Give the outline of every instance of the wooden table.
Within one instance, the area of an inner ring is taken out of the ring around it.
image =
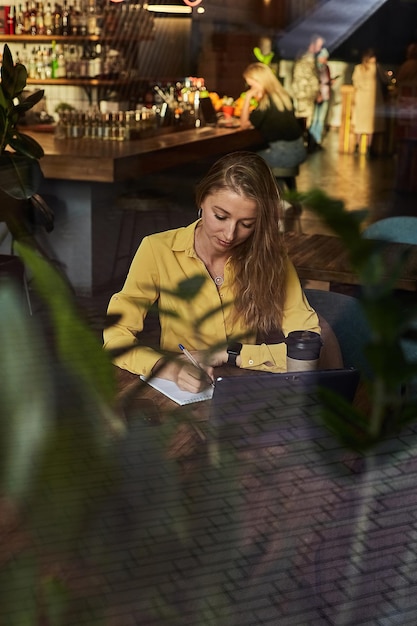
[[[165,420],[173,411],[187,411],[198,422],[204,422],[209,420],[210,401],[205,401],[186,405],[182,407],[166,396],[140,380],[138,376],[125,370],[115,367],[115,373],[118,392],[118,398],[121,414],[128,422],[130,409],[136,410],[137,406],[144,412],[145,418],[157,425]],[[215,368],[215,378],[222,376],[228,376],[259,375],[259,372],[223,365],[225,366]]]
[[[343,242],[339,237],[320,234],[300,234],[287,232],[285,238],[289,255],[296,269],[300,279],[341,283],[349,285],[360,285],[357,274],[352,270],[347,251]],[[411,250],[410,256],[397,283],[397,288],[410,291],[417,291],[417,247],[399,243],[387,242],[384,252],[384,258],[387,268],[391,267],[400,254],[406,250]]]

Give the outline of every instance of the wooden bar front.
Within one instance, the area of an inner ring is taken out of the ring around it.
[[[163,170],[175,166],[197,161],[205,157],[239,150],[252,149],[261,143],[257,131],[223,127],[203,127],[162,134],[137,140],[123,142],[82,138],[60,140],[55,138],[53,134],[28,132],[43,146],[45,154],[41,161],[42,170],[46,179],[57,179],[96,182],[121,182]]]

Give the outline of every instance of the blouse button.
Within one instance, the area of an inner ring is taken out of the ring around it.
[[[253,365],[254,363],[254,362],[251,358],[248,362],[249,365]]]

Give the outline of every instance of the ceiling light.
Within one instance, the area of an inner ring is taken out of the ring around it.
[[[150,4],[146,7],[148,11],[159,13],[185,14],[189,14],[192,12],[192,8],[188,6],[168,5],[158,5]]]

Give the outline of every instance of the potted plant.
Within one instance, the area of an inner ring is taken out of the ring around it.
[[[3,344],[0,374],[2,389],[0,400],[0,604],[0,623],[18,626],[24,623],[40,626],[59,625],[70,611],[77,623],[85,622],[81,615],[90,611],[90,607],[78,606],[73,598],[77,593],[68,581],[68,570],[78,563],[76,547],[95,512],[85,486],[87,480],[97,495],[113,486],[114,444],[125,431],[114,410],[115,394],[112,365],[99,340],[80,313],[68,283],[41,252],[30,231],[30,208],[39,211],[48,231],[53,227],[52,214],[37,192],[42,179],[39,161],[43,154],[42,146],[18,129],[19,118],[42,98],[44,92],[36,92],[21,102],[17,100],[25,87],[27,74],[24,65],[14,63],[7,44],[4,50],[0,89],[0,221],[5,222],[14,242],[13,249],[18,256],[4,255],[5,267],[2,272],[0,255],[0,277],[14,275],[22,268],[30,270],[34,291],[44,304],[48,314],[46,319],[27,315],[17,294],[14,280],[0,280],[0,340]],[[62,506],[65,493],[71,493],[70,499]],[[10,265],[10,258],[16,262],[17,266]],[[64,471],[56,472],[61,465]]]
[[[24,114],[38,103],[43,97],[44,91],[40,90],[31,94],[26,98],[22,100],[21,95],[26,86],[27,72],[25,66],[19,63],[14,64],[10,50],[7,43],[4,47],[1,72],[0,99],[0,220],[4,221],[14,240],[30,234],[27,223],[27,218],[34,213],[40,216],[43,224],[48,232],[53,229],[53,214],[37,192],[42,180],[42,173],[39,162],[44,153],[42,147],[35,139],[19,130],[18,125]]]
[[[1,243],[10,232],[13,253],[13,241],[21,239],[36,244],[31,235],[34,218],[39,219],[49,233],[53,227],[53,213],[37,192],[42,180],[42,172],[38,161],[44,154],[41,145],[27,134],[20,132],[18,124],[24,114],[43,98],[44,90],[39,90],[22,100],[22,93],[26,85],[27,73],[25,66],[17,62],[15,66],[9,47],[5,44],[2,61],[0,91],[0,222],[5,223],[6,227]],[[0,276],[6,276],[13,279],[22,285],[24,281],[24,271],[23,264],[17,256],[3,253],[0,257]]]

